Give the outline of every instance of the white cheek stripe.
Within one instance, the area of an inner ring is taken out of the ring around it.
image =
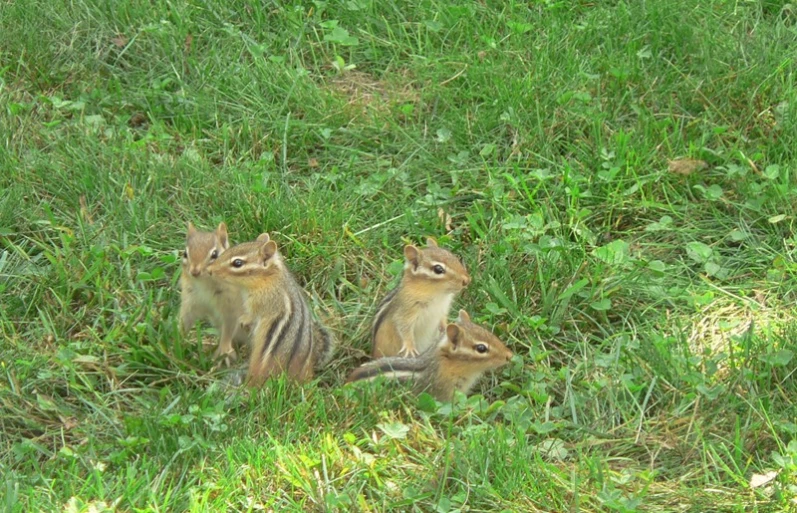
[[[445,273],[439,275],[428,269],[424,267],[420,267],[412,271],[415,275],[424,275],[430,277],[434,279],[442,279],[445,277]]]
[[[472,356],[479,358],[489,358],[493,348],[488,342],[483,341],[474,339],[472,344],[469,349],[474,355]],[[483,353],[481,353],[474,348],[479,344],[483,344],[488,349]]]

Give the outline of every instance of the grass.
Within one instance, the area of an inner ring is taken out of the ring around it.
[[[474,2],[366,0],[291,3],[246,1],[75,2],[7,2],[0,11],[0,246],[0,472],[5,478],[0,494],[4,511],[679,511],[785,511],[797,508],[796,254],[797,188],[797,11],[787,2],[707,0]],[[225,219],[235,242],[269,231],[343,347],[318,382],[299,387],[277,379],[254,394],[228,387],[202,347],[211,330],[181,338],[177,330],[179,254],[188,220],[207,228]],[[397,281],[403,244],[430,235],[462,256],[475,280],[456,303],[496,332],[519,355],[509,367],[482,382],[475,395],[451,407],[392,388],[340,386],[349,370],[367,358],[369,325],[378,299]]]

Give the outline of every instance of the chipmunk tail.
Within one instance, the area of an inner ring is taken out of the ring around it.
[[[331,360],[337,346],[337,342],[329,330],[318,324],[314,342],[317,344],[315,350],[316,354],[315,363],[315,370],[319,370],[326,366]]]

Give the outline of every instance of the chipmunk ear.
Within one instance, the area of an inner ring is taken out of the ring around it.
[[[461,341],[461,331],[460,327],[453,323],[447,325],[446,330],[446,335],[451,345],[454,350],[458,349]]]
[[[229,248],[229,243],[227,227],[226,223],[220,222],[216,230],[216,235],[222,248],[225,250]]]
[[[196,233],[196,229],[192,222],[190,220],[188,223],[187,230],[187,234],[190,235]]]
[[[435,238],[431,237],[427,237],[426,242],[427,246],[430,247],[438,247],[438,244]]]
[[[258,242],[267,243],[270,239],[270,238],[269,234],[264,232],[259,235],[256,240]]]
[[[416,269],[419,264],[420,251],[413,245],[406,245],[404,248],[404,254],[406,261],[412,264]]]
[[[464,309],[460,309],[458,313],[458,321],[463,323],[468,322],[471,320],[469,315]]]
[[[274,256],[277,251],[277,246],[274,241],[270,241],[260,247],[259,254],[263,263],[264,263]]]

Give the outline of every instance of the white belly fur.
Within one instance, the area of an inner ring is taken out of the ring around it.
[[[414,328],[415,346],[418,351],[422,353],[430,347],[438,342],[440,338],[440,327],[441,321],[446,320],[454,297],[453,293],[441,297],[434,301],[430,302],[418,317]]]
[[[207,280],[200,279],[195,281],[193,290],[196,303],[204,309],[206,317],[215,328],[220,328],[225,317],[229,315],[233,315],[237,312],[241,312],[243,302],[240,293],[234,289],[225,287],[220,287]]]

